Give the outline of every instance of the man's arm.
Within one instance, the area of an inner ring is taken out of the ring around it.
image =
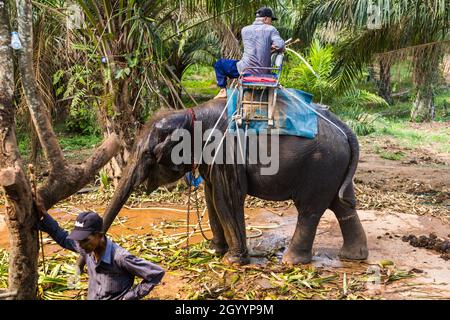
[[[124,255],[118,255],[117,263],[121,268],[134,275],[143,279],[140,284],[133,287],[127,292],[126,292],[122,298],[124,300],[135,300],[140,299],[146,296],[162,279],[165,273],[163,269],[157,265],[128,253]]]
[[[75,240],[67,239],[69,233],[60,227],[56,220],[54,220],[47,212],[39,222],[38,226],[40,230],[45,232],[49,234],[53,240],[57,242],[60,246],[64,248],[72,251],[81,253],[78,245]]]
[[[285,44],[284,40],[280,37],[278,30],[275,28],[273,28],[271,33],[272,47],[273,47],[277,50],[282,52],[285,48]]]

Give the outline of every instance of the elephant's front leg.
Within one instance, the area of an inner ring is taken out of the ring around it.
[[[224,255],[228,250],[228,245],[225,236],[224,229],[219,219],[214,203],[212,196],[212,187],[210,182],[205,181],[205,196],[207,208],[208,210],[209,222],[213,235],[211,242],[211,248],[215,250],[216,254],[220,255]]]
[[[245,174],[239,178],[240,168],[236,167],[223,168],[227,165],[222,165],[216,171],[212,180],[212,199],[217,215],[222,226],[225,238],[228,245],[228,251],[224,257],[224,262],[232,264],[248,264],[250,261],[246,241],[246,235],[244,211],[244,204],[246,192],[246,181]]]
[[[244,205],[243,200],[241,205],[235,204],[233,207],[226,196],[215,193],[214,196],[214,200],[219,218],[223,227],[225,238],[228,245],[228,251],[223,259],[226,263],[235,264],[246,264],[250,263],[246,241],[246,234],[244,212]]]

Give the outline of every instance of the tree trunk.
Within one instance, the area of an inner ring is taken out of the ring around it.
[[[39,156],[40,146],[39,138],[36,132],[33,127],[33,129],[31,129],[30,138],[31,149],[30,158],[30,164],[31,162],[34,166],[35,168],[37,165]],[[30,124],[30,128],[32,126],[31,122]]]
[[[106,166],[105,169],[114,186],[117,186],[122,174],[122,172],[126,165],[134,143],[134,137],[135,131],[139,125],[133,112],[130,101],[129,88],[129,82],[131,78],[118,81],[109,80],[105,85],[105,92],[108,92],[108,96],[103,103],[100,109],[101,121],[103,128],[103,133],[105,137],[114,133],[118,136],[121,148]],[[111,108],[115,112],[111,117]],[[112,65],[112,70],[115,70]]]
[[[388,104],[391,105],[393,104],[392,94],[391,83],[391,66],[389,62],[386,62],[381,59],[379,62],[380,68],[380,79],[378,83],[378,95],[385,99]]]
[[[436,86],[439,79],[439,66],[443,58],[443,50],[440,44],[426,47],[416,52],[414,59],[414,82],[416,89],[416,95],[411,112],[411,121],[430,121],[434,119],[435,112],[434,99],[434,87]]]
[[[14,299],[36,299],[38,275],[37,271],[38,253],[38,239],[36,226],[37,220],[37,214],[33,209],[33,202],[31,188],[22,167],[22,163],[17,146],[15,132],[15,112],[13,103],[14,83],[13,57],[9,46],[10,40],[8,15],[7,8],[4,2],[0,0],[0,184],[4,189],[6,196],[6,220],[9,232],[10,249],[9,264],[9,291],[17,293],[9,298]]]

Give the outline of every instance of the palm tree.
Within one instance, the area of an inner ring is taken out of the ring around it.
[[[338,26],[341,44],[338,50],[341,60],[335,71],[348,76],[342,78],[344,84],[354,78],[354,74],[358,72],[375,58],[382,60],[388,66],[396,61],[400,61],[408,57],[412,57],[416,95],[411,112],[411,119],[416,120],[432,120],[434,110],[433,97],[433,90],[437,80],[439,65],[442,59],[444,51],[450,41],[449,26],[450,0],[382,0],[377,2],[370,0],[315,0],[310,3],[304,16],[305,22],[298,26],[297,32],[311,37],[317,29]]]

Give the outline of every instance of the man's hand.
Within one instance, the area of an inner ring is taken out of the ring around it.
[[[285,51],[285,48],[283,48],[281,49],[273,45],[271,47],[271,53],[278,52],[282,53],[283,52]]]
[[[38,195],[35,197],[33,197],[33,203],[35,207],[35,209],[38,213],[39,217],[39,219],[42,219],[47,212],[45,207],[43,203],[43,201]]]

